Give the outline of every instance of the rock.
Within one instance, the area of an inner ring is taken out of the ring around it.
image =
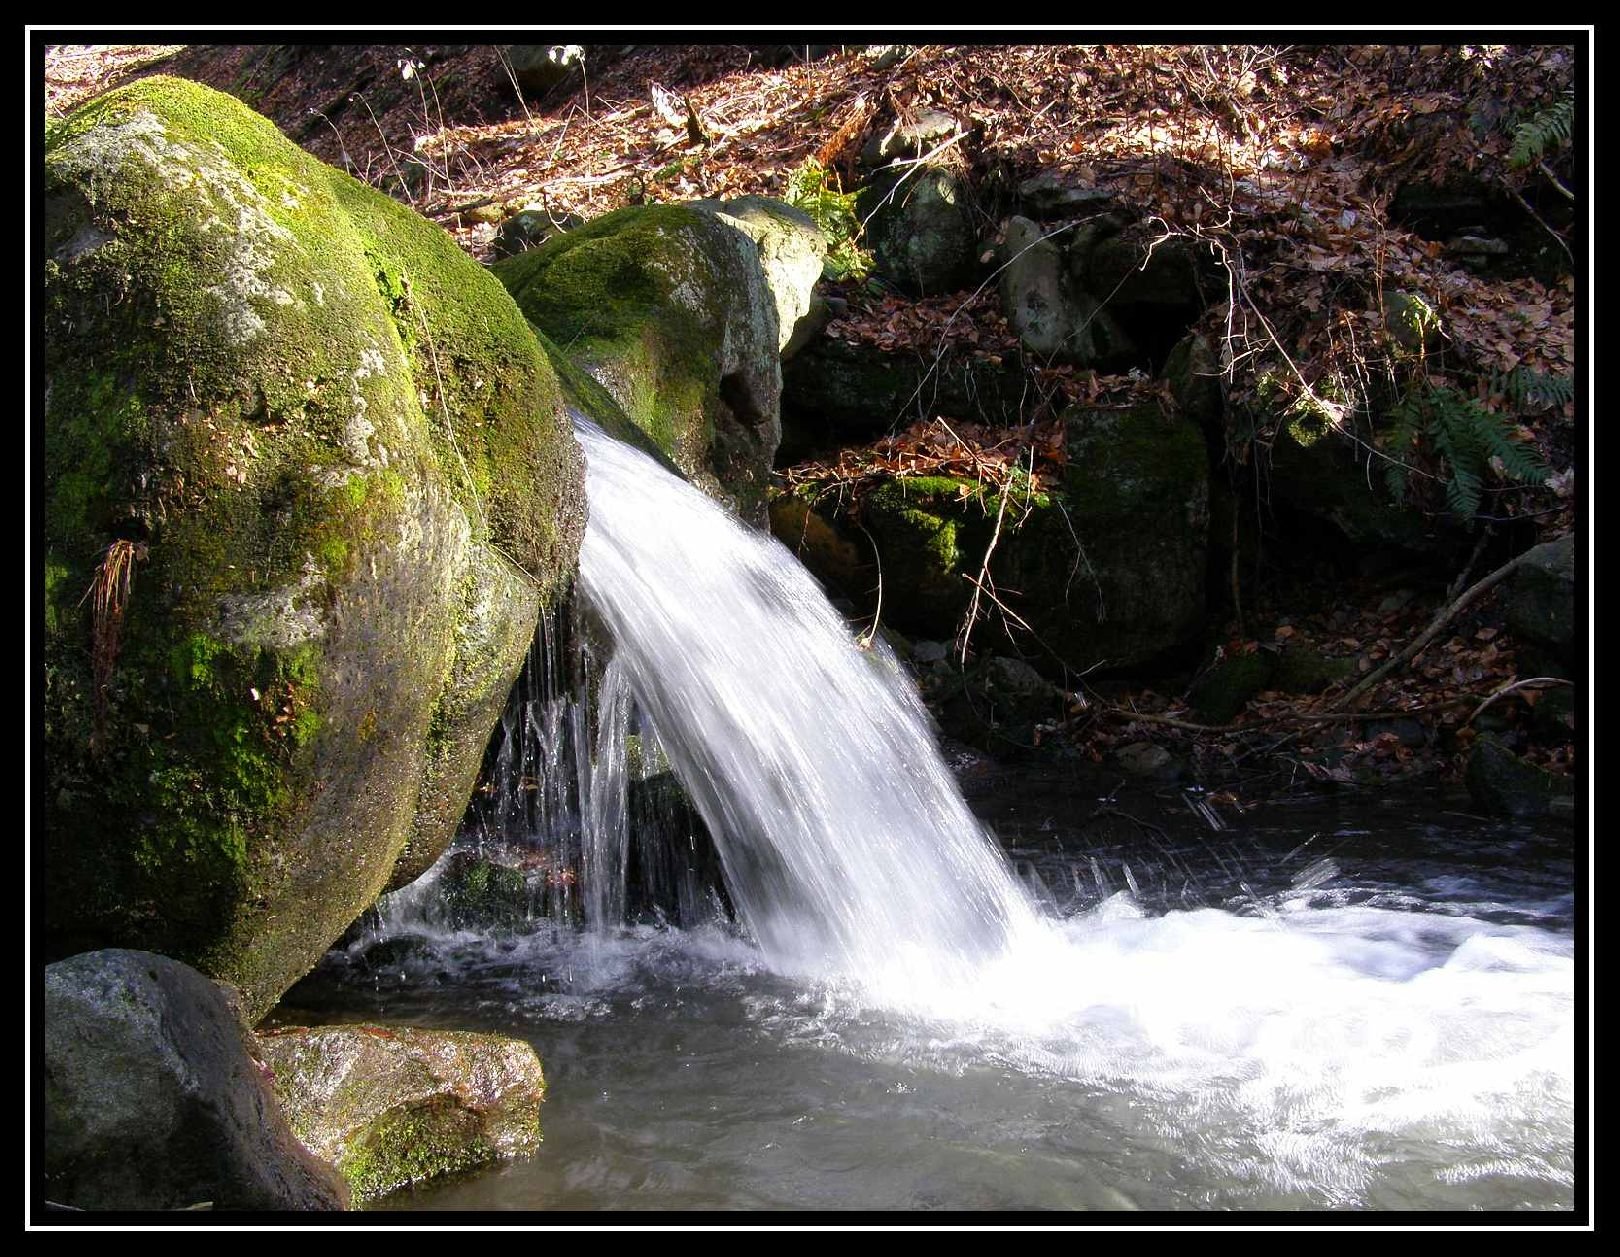
[[[1515,755],[1495,736],[1487,734],[1479,738],[1469,759],[1465,772],[1465,781],[1471,798],[1481,809],[1492,813],[1520,817],[1542,816],[1559,808],[1560,799],[1569,793],[1569,784]]]
[[[581,79],[585,60],[585,47],[578,45],[511,45],[506,48],[506,57],[521,90],[532,96],[542,96],[565,81]]]
[[[1224,433],[1225,377],[1217,352],[1207,337],[1194,333],[1185,337],[1172,349],[1165,367],[1165,376],[1170,383],[1172,394],[1184,415],[1206,431]]]
[[[912,295],[926,296],[953,292],[970,284],[977,271],[977,237],[969,208],[967,186],[955,172],[943,166],[928,165],[881,171],[857,196],[857,206],[877,268],[881,274]]]
[[[875,130],[862,149],[860,162],[869,167],[876,167],[897,159],[915,159],[924,156],[955,134],[961,127],[956,117],[937,109],[923,108],[910,118],[898,119],[886,130]]]
[[[1156,779],[1164,779],[1175,774],[1174,758],[1168,749],[1146,742],[1135,742],[1119,748],[1114,753],[1114,757],[1124,771],[1134,776]]]
[[[1034,222],[1016,216],[1008,221],[998,253],[1000,295],[1010,323],[1027,350],[1044,358],[1054,358],[1084,366],[1120,363],[1131,356],[1131,346],[1115,320],[1094,298],[1074,290],[1067,277],[1062,250]]]
[[[1386,733],[1393,735],[1403,747],[1418,748],[1428,745],[1429,737],[1428,732],[1420,721],[1410,717],[1398,717],[1390,719],[1367,722],[1363,728],[1364,740],[1371,741]]]
[[[274,1087],[298,1136],[346,1178],[357,1202],[369,1200],[413,1183],[535,1151],[540,1141],[539,1112],[545,1089],[540,1062],[529,1044],[500,1036],[396,1026],[351,1025],[273,1030],[259,1036],[259,1047],[275,1075]]]
[[[234,983],[260,1017],[388,883],[402,852],[419,865],[447,846],[543,604],[556,602],[571,577],[583,522],[583,469],[545,353],[505,291],[432,223],[307,155],[235,100],[195,84],[158,76],[102,96],[51,127],[45,159],[43,537],[48,595],[44,732],[47,936],[52,955],[109,944],[160,950]]]
[[[1139,307],[1147,318],[1191,320],[1213,300],[1226,298],[1227,280],[1211,247],[1189,237],[1176,235],[1164,240],[1148,226],[1134,226],[1097,241],[1083,257],[1074,257],[1083,290],[1104,304],[1118,317]]]
[[[1251,654],[1239,654],[1230,656],[1204,674],[1191,689],[1189,699],[1193,708],[1203,720],[1215,724],[1226,724],[1233,720],[1254,696],[1270,685],[1276,668],[1276,656],[1268,651],[1257,651]]]
[[[1203,439],[1192,424],[1151,404],[1120,411],[1076,407],[1066,413],[1068,471],[1058,492],[1015,492],[1005,508],[994,489],[960,477],[895,477],[867,491],[858,522],[843,515],[830,520],[846,539],[877,547],[883,579],[885,620],[919,637],[953,639],[1001,514],[1005,523],[991,558],[990,575],[1005,602],[1076,672],[1098,665],[1118,668],[1140,663],[1184,643],[1203,621],[1208,519],[1208,471]],[[869,608],[871,587],[844,591]],[[998,613],[983,606],[994,627]]]
[[[783,367],[783,436],[779,457],[785,461],[887,433],[917,420],[938,414],[955,415],[991,425],[1015,425],[1021,422],[1021,407],[1027,398],[1027,382],[1022,370],[948,352],[937,363],[908,353],[888,353],[870,344],[852,344],[823,336],[815,339]]]
[[[1048,167],[1018,184],[1018,195],[1026,211],[1034,216],[1067,216],[1113,209],[1117,203],[1113,193],[1056,168]]]
[[[808,294],[780,297],[772,290],[753,236],[763,217],[783,228],[776,238],[784,255],[801,246],[785,243],[791,237],[803,238],[794,214],[748,208],[746,221],[691,206],[655,205],[618,210],[492,268],[530,320],[608,393],[631,421],[693,482],[734,503],[748,520],[763,521],[770,466],[781,436],[781,302],[807,309]]]
[[[1275,672],[1270,682],[1271,687],[1295,694],[1319,694],[1335,681],[1346,679],[1354,673],[1355,663],[1352,659],[1329,657],[1313,647],[1302,644],[1291,644],[1278,655]]]
[[[141,951],[107,950],[80,955],[46,966],[44,988],[44,1191],[53,1201],[82,1210],[182,1210],[209,1203],[213,1210],[339,1210],[348,1207],[348,1190],[340,1177],[299,1143],[276,1101],[249,1036],[242,1030],[223,993],[202,974],[169,958]]]
[[[767,286],[776,302],[781,354],[787,356],[790,343],[797,337],[801,342],[811,334],[805,324],[812,307],[815,285],[821,277],[828,242],[811,217],[803,211],[784,202],[751,195],[724,201],[693,201],[693,207],[708,209],[749,236],[757,247]]]
[[[1531,648],[1532,662],[1540,671],[1543,663],[1551,674],[1572,678],[1575,664],[1575,595],[1576,577],[1573,533],[1534,547],[1509,579],[1505,603],[1507,625],[1516,638]]]
[[[1367,470],[1368,455],[1346,435],[1313,417],[1281,419],[1271,450],[1268,480],[1272,501],[1327,524],[1355,546],[1387,552],[1395,550],[1448,561],[1468,537],[1453,517],[1426,515],[1414,506],[1390,500],[1381,472]]]
[[[1389,288],[1384,292],[1382,311],[1385,330],[1400,346],[1412,351],[1431,350],[1439,346],[1441,327],[1439,317],[1427,300],[1418,294]]]
[[[868,45],[861,57],[872,68],[880,71],[890,69],[897,65],[914,51],[914,46],[903,44]]]
[[[502,224],[491,245],[491,256],[496,259],[512,256],[537,246],[552,237],[583,225],[584,220],[573,214],[554,215],[547,210],[530,207],[520,211]]]
[[[941,677],[946,692],[938,703],[945,732],[973,746],[1003,754],[1028,752],[1039,745],[1038,723],[1064,714],[1066,696],[1027,662],[1005,656],[990,656],[964,674]]]

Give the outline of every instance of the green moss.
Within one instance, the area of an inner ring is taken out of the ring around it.
[[[436,1101],[388,1114],[362,1136],[342,1157],[337,1166],[349,1183],[356,1202],[370,1200],[413,1183],[450,1173],[467,1170],[494,1160],[498,1153],[480,1136],[478,1116],[447,1101]]]

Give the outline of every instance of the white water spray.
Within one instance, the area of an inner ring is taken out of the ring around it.
[[[618,645],[614,664],[665,739],[667,751],[717,842],[738,913],[773,967],[786,974],[848,978],[899,1004],[967,983],[1016,936],[1040,928],[1035,915],[979,821],[969,812],[927,729],[925,712],[885,647],[861,651],[808,572],[773,538],[748,530],[644,455],[580,420],[575,427],[586,453],[591,514],[580,557],[580,587]]]

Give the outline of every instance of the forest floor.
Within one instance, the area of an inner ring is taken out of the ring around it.
[[[440,224],[473,256],[486,261],[501,223],[524,208],[589,217],[629,204],[757,194],[781,197],[812,158],[837,181],[853,179],[862,144],[899,122],[938,109],[959,124],[933,154],[967,175],[982,239],[990,247],[1022,181],[1049,169],[1107,189],[1138,213],[1239,257],[1228,301],[1208,310],[1202,327],[1228,347],[1228,404],[1240,407],[1265,387],[1257,362],[1285,361],[1288,402],[1320,406],[1334,380],[1376,385],[1393,367],[1378,354],[1385,288],[1427,293],[1442,335],[1418,368],[1428,385],[1459,389],[1485,410],[1505,415],[1548,473],[1538,484],[1489,483],[1473,526],[1547,541],[1577,528],[1586,439],[1573,386],[1539,391],[1513,382],[1578,379],[1575,325],[1584,187],[1552,159],[1561,137],[1550,130],[1526,160],[1523,120],[1554,117],[1578,75],[1574,46],[851,46],[817,50],[770,45],[663,45],[587,48],[583,69],[541,96],[523,94],[503,45],[367,45],[47,45],[42,106],[48,119],[131,77],[160,71],[196,79],[241,97],[310,151],[384,190]],[[1262,690],[1229,725],[1203,725],[1187,709],[1188,676],[1079,685],[1068,714],[1042,731],[1049,745],[1100,764],[1120,747],[1148,738],[1242,785],[1247,763],[1294,764],[1291,781],[1352,783],[1423,775],[1456,780],[1479,727],[1529,730],[1548,688],[1524,673],[1494,590],[1444,621],[1428,647],[1356,697],[1356,720],[1330,718],[1349,691],[1410,645],[1495,560],[1483,543],[1461,571],[1255,564],[1213,613],[1208,638],[1222,657],[1303,641],[1355,662],[1352,677],[1309,699]],[[1571,263],[1563,274],[1480,274],[1392,219],[1390,201],[1400,185],[1465,172],[1521,203]],[[994,287],[913,301],[876,282],[833,285],[844,304],[826,335],[926,355],[943,345],[997,360],[1017,352]],[[1030,446],[1065,401],[1123,398],[1146,387],[1143,380],[1031,363],[1041,409],[1013,433],[973,431],[952,450],[909,428],[844,460],[853,467],[922,452],[983,467],[982,452],[1014,437]],[[1559,775],[1576,772],[1576,725],[1566,717],[1567,736],[1522,738],[1521,754]],[[1235,485],[1252,483],[1270,434],[1260,430],[1231,445],[1226,462]],[[1412,451],[1413,490],[1445,511],[1443,468]],[[826,461],[785,475],[837,474],[838,459]]]

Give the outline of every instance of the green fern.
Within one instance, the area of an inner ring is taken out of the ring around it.
[[[864,279],[874,266],[871,254],[860,246],[861,226],[856,211],[854,194],[843,193],[838,186],[836,175],[814,157],[807,157],[802,165],[789,175],[786,201],[808,213],[828,240],[828,250],[823,273],[829,280]]]
[[[1533,448],[1519,438],[1505,419],[1488,411],[1470,399],[1450,388],[1423,388],[1408,393],[1390,413],[1393,425],[1382,444],[1392,457],[1405,459],[1423,445],[1443,464],[1447,505],[1454,514],[1467,519],[1477,513],[1492,460],[1496,459],[1504,479],[1526,484],[1542,482],[1550,473]],[[1407,467],[1396,465],[1386,469],[1386,485],[1398,500],[1404,496],[1408,481]]]
[[[1561,407],[1574,401],[1574,382],[1572,374],[1552,375],[1521,366],[1509,371],[1492,371],[1489,382],[1489,393],[1494,398],[1500,398],[1516,410],[1536,412]]]
[[[1515,127],[1509,157],[1509,165],[1516,169],[1522,169],[1540,161],[1547,152],[1570,143],[1574,116],[1574,101],[1572,96],[1566,96]]]

